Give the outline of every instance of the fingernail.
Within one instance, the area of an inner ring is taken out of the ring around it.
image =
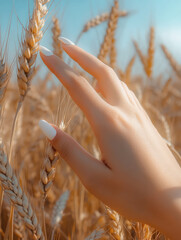
[[[59,37],[59,40],[65,44],[68,45],[75,45],[72,41],[68,39],[63,37]]]
[[[39,47],[39,51],[45,55],[46,56],[50,56],[54,54],[50,51],[50,50],[45,47],[40,45]]]
[[[39,126],[42,131],[46,137],[50,140],[53,140],[56,135],[56,131],[54,127],[51,126],[48,122],[44,120],[40,120],[39,122]]]

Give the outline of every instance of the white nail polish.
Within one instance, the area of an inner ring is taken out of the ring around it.
[[[46,56],[50,56],[54,54],[50,51],[50,50],[45,47],[40,45],[39,47],[39,51],[41,52]]]
[[[75,45],[72,41],[68,39],[63,37],[59,37],[59,40],[65,44],[68,45]]]
[[[51,126],[48,122],[44,120],[40,120],[39,122],[39,126],[42,131],[46,137],[50,140],[53,140],[56,135],[56,131],[54,127]]]

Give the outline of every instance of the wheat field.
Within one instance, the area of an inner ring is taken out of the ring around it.
[[[70,135],[95,157],[100,158],[100,152],[94,135],[86,118],[70,98],[66,90],[62,85],[58,85],[52,80],[53,76],[48,71],[45,77],[41,77],[41,65],[36,64],[39,43],[43,36],[43,28],[46,24],[46,18],[51,0],[35,0],[33,13],[24,32],[20,45],[19,54],[15,63],[7,62],[7,52],[6,43],[1,42],[0,50],[0,179],[1,183],[0,192],[0,239],[4,240],[21,239],[31,239],[92,240],[96,239],[137,240],[162,240],[167,239],[164,235],[155,229],[143,223],[135,222],[120,215],[99,201],[87,191],[66,163],[51,146],[42,134],[38,126],[38,120],[44,119],[59,126]],[[159,46],[163,53],[162,57],[167,58],[167,63],[173,70],[166,81],[161,76],[154,77],[155,36],[156,32],[154,26],[150,26],[147,50],[143,51],[137,42],[133,40],[134,54],[123,71],[117,59],[116,40],[116,34],[119,18],[128,18],[130,13],[121,10],[119,2],[115,0],[110,11],[103,13],[87,22],[78,37],[76,42],[91,29],[96,27],[104,22],[107,22],[107,28],[97,57],[102,61],[111,66],[117,73],[120,79],[126,83],[130,89],[134,91],[137,97],[171,150],[177,160],[181,165],[181,139],[179,133],[181,129],[181,80],[181,65],[176,61],[167,47],[163,45]],[[61,23],[55,15],[48,30],[52,35],[52,48],[55,54],[64,60],[64,55],[58,38],[61,34]],[[131,73],[137,57],[143,66],[143,74],[138,76]],[[95,80],[74,65],[74,68],[78,71],[95,87]],[[11,74],[15,70],[17,75]]]

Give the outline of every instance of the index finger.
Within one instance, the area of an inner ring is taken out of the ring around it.
[[[107,104],[97,93],[93,88],[87,81],[86,79],[81,76],[58,57],[55,55],[50,51],[44,47],[40,46],[40,55],[42,59],[46,66],[50,69],[66,88],[74,101],[82,110],[91,122],[94,122],[98,120],[105,111],[105,108]]]

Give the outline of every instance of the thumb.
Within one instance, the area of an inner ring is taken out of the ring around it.
[[[108,176],[110,170],[100,161],[96,159],[91,155],[79,144],[70,136],[55,126],[51,125],[47,122],[44,120],[40,120],[39,125],[42,131],[45,135],[50,141],[52,145],[59,153],[62,158],[66,161],[79,177],[80,178],[82,182],[89,191],[96,195],[96,191],[102,186],[103,183],[104,185],[105,180]]]

